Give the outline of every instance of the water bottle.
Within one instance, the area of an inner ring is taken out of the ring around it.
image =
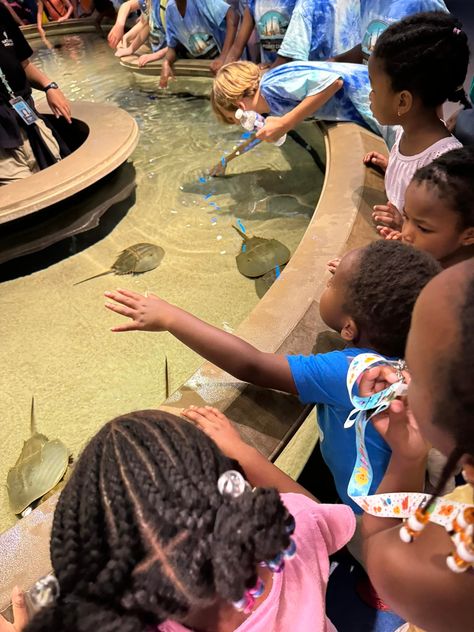
[[[243,129],[250,132],[255,132],[259,130],[265,126],[265,118],[260,114],[254,111],[243,110],[239,108],[235,113],[235,117],[240,123]],[[285,133],[284,135],[275,141],[273,141],[273,144],[278,147],[282,145],[285,141],[287,136]]]

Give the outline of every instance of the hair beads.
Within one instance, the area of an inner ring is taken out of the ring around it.
[[[410,516],[400,530],[400,537],[403,542],[408,543],[412,542],[421,532],[429,521],[429,514],[425,512],[420,508],[411,516]]]

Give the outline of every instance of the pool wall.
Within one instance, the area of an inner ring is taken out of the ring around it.
[[[386,152],[385,145],[379,137],[351,123],[329,125],[314,125],[307,134],[306,141],[317,148],[323,135],[326,151],[326,172],[321,196],[306,232],[286,269],[237,330],[238,335],[264,351],[284,353],[311,353],[318,332],[327,329],[319,318],[319,297],[329,278],[326,266],[328,260],[352,248],[365,245],[376,237],[371,220],[371,209],[374,204],[384,201],[383,177],[363,165],[362,156],[370,150]],[[183,406],[203,403],[215,405],[235,420],[243,437],[272,460],[277,456],[308,415],[308,407],[301,406],[296,397],[270,390],[252,387],[233,378],[206,361],[161,407],[178,413]],[[27,590],[38,578],[50,572],[49,535],[57,496],[53,496],[16,525],[0,535],[0,611],[8,605],[12,587],[18,585]]]

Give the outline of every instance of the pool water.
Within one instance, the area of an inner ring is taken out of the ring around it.
[[[60,438],[76,457],[85,441],[108,419],[131,410],[156,407],[165,399],[164,360],[168,361],[171,390],[175,389],[201,364],[202,359],[166,333],[142,333],[112,334],[109,329],[122,319],[104,309],[104,290],[119,287],[152,292],[231,332],[258,303],[254,282],[240,275],[234,262],[242,241],[231,226],[239,220],[249,233],[280,239],[294,252],[308,224],[321,188],[323,176],[308,153],[289,138],[281,150],[266,143],[230,164],[227,178],[210,180],[204,175],[240,138],[239,128],[219,125],[214,119],[207,96],[210,81],[179,79],[167,92],[157,90],[158,78],[138,77],[122,68],[105,42],[95,35],[64,36],[52,42],[63,46],[50,50],[37,42],[34,60],[63,90],[69,98],[117,104],[136,118],[141,131],[139,144],[131,159],[135,167],[137,188],[125,211],[121,209],[109,232],[80,251],[71,239],[66,250],[71,255],[47,259],[41,254],[28,272],[20,263],[21,276],[0,283],[0,307],[2,315],[0,397],[0,532],[14,523],[3,483],[29,433],[29,412],[32,395],[35,399],[38,430],[51,438]],[[75,282],[108,269],[120,251],[136,242],[158,243],[165,251],[165,258],[156,270],[132,277],[105,276],[74,287]]]

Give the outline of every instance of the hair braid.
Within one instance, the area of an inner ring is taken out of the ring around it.
[[[378,38],[373,55],[383,61],[384,67],[391,80],[393,91],[408,90],[419,97],[426,107],[435,107],[449,100],[459,101],[462,96],[460,90],[465,79],[469,60],[469,48],[466,34],[462,31],[460,22],[450,14],[443,12],[426,12],[409,16],[389,26]]]

